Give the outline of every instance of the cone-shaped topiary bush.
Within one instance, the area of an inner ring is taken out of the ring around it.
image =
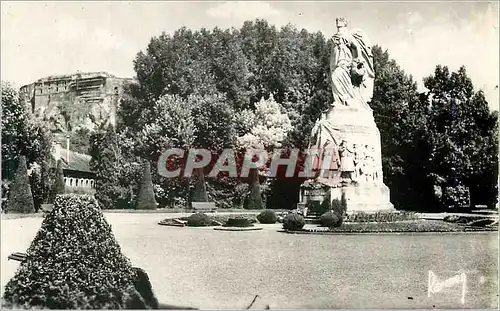
[[[87,195],[64,194],[57,196],[53,209],[45,218],[38,232],[27,251],[27,258],[21,264],[15,275],[6,285],[4,295],[5,303],[24,308],[73,309],[92,309],[145,308],[144,301],[134,288],[135,273],[128,259],[123,255],[119,246],[95,199]]]
[[[140,186],[137,201],[137,209],[157,209],[157,203],[155,199],[155,195],[151,176],[151,172],[150,165],[149,161],[144,161],[142,165],[143,169],[143,175]]]
[[[26,156],[20,156],[17,170],[13,181],[10,187],[9,199],[7,203],[7,211],[17,213],[32,213],[35,211],[33,198],[30,185],[29,178],[27,173]]]
[[[64,175],[62,165],[62,161],[60,158],[57,162],[55,176],[54,183],[51,190],[49,198],[49,202],[52,203],[55,201],[57,195],[66,193],[65,192],[65,188]]]
[[[192,202],[208,202],[208,196],[206,186],[205,178],[204,174],[203,169],[199,168],[197,168],[194,173],[195,179],[195,183],[193,191]]]

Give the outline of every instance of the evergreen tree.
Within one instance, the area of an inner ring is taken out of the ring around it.
[[[102,126],[102,127],[91,136],[90,155],[91,155],[90,168],[95,172],[96,176],[95,182],[96,198],[103,209],[113,209],[123,192],[119,184],[119,179],[121,167],[120,162],[120,152],[114,127],[112,125]]]
[[[7,211],[17,213],[31,213],[35,212],[35,209],[28,174],[27,175],[26,157],[20,155],[17,169],[16,174],[12,183],[10,187],[9,197],[7,205]]]
[[[54,182],[54,175],[50,168],[52,162],[42,162],[40,166],[38,163],[34,162],[30,168],[29,172],[30,186],[32,191],[35,209],[35,212],[39,210],[42,204],[48,203],[49,198],[52,186]]]
[[[62,165],[62,161],[60,158],[57,162],[56,166],[56,170],[54,180],[54,182],[52,186],[49,198],[49,203],[54,203],[55,200],[57,196],[65,193],[65,186],[63,169]]]

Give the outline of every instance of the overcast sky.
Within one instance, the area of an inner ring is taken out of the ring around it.
[[[395,59],[407,73],[412,74],[418,81],[432,73],[437,64],[447,65],[452,70],[457,70],[460,65],[465,65],[476,88],[484,90],[492,109],[498,110],[499,100],[499,58],[498,1],[486,2],[398,2],[392,1],[378,2],[167,2],[44,2],[1,1],[1,79],[14,82],[17,87],[49,75],[70,73],[78,71],[106,71],[117,76],[130,77],[135,76],[132,61],[138,52],[145,49],[151,37],[160,35],[162,31],[171,32],[183,26],[193,29],[219,27],[240,27],[244,21],[261,17],[278,26],[290,23],[310,31],[322,31],[329,38],[335,31],[334,21],[336,16],[345,16],[349,21],[349,27],[362,29],[369,37],[371,42],[389,50],[391,57]]]

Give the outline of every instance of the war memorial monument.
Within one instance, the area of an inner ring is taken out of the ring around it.
[[[343,192],[347,201],[347,212],[361,211],[366,212],[387,211],[394,210],[390,197],[389,189],[383,182],[380,133],[374,120],[373,112],[368,103],[373,95],[374,69],[371,45],[366,35],[361,31],[350,33],[347,28],[348,23],[345,18],[336,18],[337,33],[332,38],[334,43],[330,58],[330,76],[334,101],[322,115],[313,128],[310,136],[309,151],[316,150],[316,154],[311,157],[313,163],[308,163],[317,174],[315,178],[308,180],[301,185],[299,206],[303,206],[310,201],[321,201],[325,199],[340,199]]]

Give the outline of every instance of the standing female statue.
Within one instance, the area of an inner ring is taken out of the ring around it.
[[[334,45],[330,60],[330,65],[332,85],[332,89],[334,100],[334,105],[338,104],[358,108],[370,109],[367,103],[371,98],[373,91],[372,85],[374,77],[373,62],[373,57],[371,51],[371,47],[367,37],[361,31],[351,34],[346,30],[347,22],[345,18],[336,18],[337,33],[332,38]]]

